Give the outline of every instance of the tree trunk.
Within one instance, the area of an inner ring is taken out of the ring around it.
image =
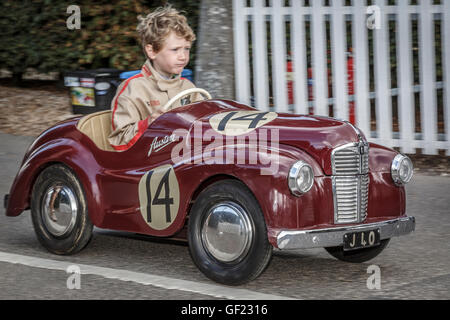
[[[213,98],[235,99],[233,32],[233,24],[232,1],[210,0],[202,0],[200,8],[200,18],[197,39],[197,48],[195,78],[195,85],[210,92]]]

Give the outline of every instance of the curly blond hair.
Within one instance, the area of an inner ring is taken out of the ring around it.
[[[183,38],[187,41],[193,42],[196,38],[195,34],[188,24],[185,16],[183,15],[169,4],[163,7],[158,8],[144,17],[138,16],[139,23],[137,27],[137,30],[142,47],[145,54],[145,46],[148,44],[152,45],[154,51],[158,52],[163,48],[164,42],[171,32],[175,32],[176,35]]]

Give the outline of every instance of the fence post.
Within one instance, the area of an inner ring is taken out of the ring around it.
[[[392,104],[390,88],[390,80],[388,46],[388,31],[389,31],[386,14],[384,0],[376,0],[376,5],[380,8],[381,16],[381,29],[373,29],[374,35],[374,57],[375,79],[376,101],[376,109],[377,135],[381,144],[388,145],[392,145]]]
[[[332,3],[333,14],[331,16],[332,21],[331,28],[332,30],[331,35],[332,35],[331,39],[333,73],[333,93],[335,99],[334,106],[334,117],[347,120],[349,118],[348,101],[348,88],[347,84],[348,80],[348,75],[346,53],[346,30],[344,27],[345,23],[344,16],[342,12],[342,0],[333,0]]]
[[[355,1],[353,10],[354,22],[353,28],[354,46],[355,68],[354,66],[355,74],[355,84],[356,116],[357,126],[361,129],[368,139],[370,138],[370,116],[369,91],[369,79],[368,56],[367,41],[368,43],[366,20],[366,8],[362,1]]]
[[[312,51],[311,49],[312,55],[313,82],[314,90],[314,113],[319,115],[328,116],[328,92],[326,60],[325,39],[326,39],[324,27],[324,16],[322,12],[322,1],[317,1],[312,1]]]
[[[245,8],[243,4],[245,0],[233,0],[233,7],[234,45],[235,67],[235,87],[236,97],[243,103],[250,105],[250,80],[248,46],[247,20],[243,12]]]
[[[266,22],[265,17],[262,11],[263,7],[262,0],[253,0],[252,30],[253,56],[254,63],[253,64],[253,74],[255,98],[255,106],[260,110],[265,111],[269,111],[269,101],[268,96],[269,90],[267,54],[267,45]]]
[[[419,32],[420,54],[420,72],[421,94],[421,108],[422,130],[422,137],[424,144],[425,154],[437,154],[437,150],[432,142],[437,141],[437,122],[436,93],[436,88],[435,84],[436,80],[435,71],[435,56],[433,51],[434,45],[434,36],[432,24],[433,23],[432,14],[430,11],[430,0],[420,0],[420,22]]]
[[[446,155],[450,156],[450,1],[444,1],[443,7],[444,7],[442,20],[443,18],[442,38],[444,42],[443,44],[444,50],[442,56],[443,62],[443,66],[444,95],[444,115],[446,138],[446,144],[447,146],[446,151]]]
[[[272,46],[272,78],[273,84],[274,104],[279,112],[288,112],[286,77],[286,39],[285,24],[282,13],[282,0],[272,0],[271,36]]]
[[[412,88],[413,84],[412,73],[412,50],[410,14],[408,13],[408,3],[404,1],[400,1],[397,8],[398,30],[399,30],[397,39],[398,47],[397,54],[397,59],[399,66],[399,79],[398,83],[399,89],[399,123],[402,152],[407,153],[415,153],[415,149],[411,142],[414,140],[414,117],[415,113],[414,102],[414,98]]]
[[[307,114],[308,112],[308,93],[306,67],[306,46],[305,27],[304,20],[305,22],[304,14],[301,10],[305,9],[301,7],[301,1],[293,1],[292,5],[293,7],[292,22],[291,26],[292,30],[292,49],[293,47],[292,57],[294,77],[294,98],[295,106],[294,113]]]

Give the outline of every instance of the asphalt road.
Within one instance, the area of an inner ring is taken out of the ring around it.
[[[189,255],[187,244],[182,242],[156,241],[147,237],[105,230],[95,229],[92,241],[82,252],[72,256],[59,256],[48,253],[38,242],[35,236],[29,210],[17,217],[6,217],[2,205],[0,211],[0,299],[138,299],[167,300],[178,299],[197,300],[220,299],[379,299],[450,299],[450,177],[415,175],[412,182],[407,187],[407,214],[416,217],[416,231],[411,235],[393,239],[383,253],[371,261],[363,264],[350,264],[337,261],[322,249],[291,251],[276,251],[266,271],[255,281],[240,287],[225,287],[210,281],[197,270]],[[26,149],[33,139],[29,137],[14,136],[0,133],[0,197],[8,192]],[[379,270],[380,287],[369,288],[368,284],[374,284],[374,268]],[[80,270],[81,276],[66,271],[68,266],[74,266]]]

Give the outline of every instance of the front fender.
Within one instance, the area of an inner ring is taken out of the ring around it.
[[[369,143],[369,166],[370,172],[385,172],[390,173],[391,165],[394,158],[398,153],[398,152],[392,149],[373,143]]]
[[[235,178],[243,182],[251,191],[260,205],[268,228],[288,227],[297,228],[299,224],[311,224],[311,219],[315,221],[317,217],[312,214],[300,214],[314,209],[318,204],[325,205],[332,205],[332,200],[327,202],[323,201],[315,202],[312,196],[305,195],[300,198],[293,195],[288,188],[287,179],[290,168],[296,161],[301,160],[308,162],[312,166],[315,176],[316,182],[312,190],[308,193],[324,195],[324,189],[323,185],[324,174],[319,164],[305,152],[293,147],[282,145],[282,146],[253,149],[246,146],[244,155],[242,146],[229,144],[223,147],[223,158],[219,156],[220,161],[202,158],[191,157],[185,163],[179,162],[174,166],[179,181],[190,181],[189,185],[181,185],[180,189],[184,195],[184,211],[188,212],[189,204],[202,189],[207,181],[229,178]],[[255,161],[249,161],[251,155]],[[203,153],[196,157],[204,157]]]
[[[333,218],[330,212],[333,212],[333,200],[330,194],[332,189],[330,177],[325,176],[319,164],[307,153],[297,148],[285,145],[281,145],[275,151],[273,148],[269,154],[272,160],[277,159],[277,167],[268,175],[262,174],[261,165],[236,165],[234,171],[235,176],[246,184],[254,194],[260,205],[264,215],[270,239],[272,233],[281,228],[294,229],[331,222]],[[288,176],[291,166],[299,160],[302,160],[310,164],[313,169],[315,177],[314,185],[309,192],[299,197],[292,194],[288,186]],[[262,154],[263,158],[268,153],[263,152]],[[269,163],[266,158],[265,163]]]

